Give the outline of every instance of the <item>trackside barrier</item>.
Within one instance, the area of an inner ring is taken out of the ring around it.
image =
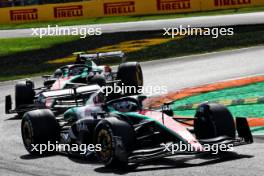
[[[24,23],[38,21],[64,20],[71,19],[78,19],[99,17],[116,16],[123,16],[144,15],[151,14],[174,13],[182,13],[189,12],[206,11],[220,9],[238,8],[245,7],[250,7],[255,6],[264,5],[264,0],[91,0],[91,1],[57,4],[36,5],[30,6],[16,7],[0,8],[0,24],[17,23]]]
[[[215,10],[220,9],[238,8],[248,7],[259,6],[264,5],[264,0],[200,0],[201,4],[201,11]]]

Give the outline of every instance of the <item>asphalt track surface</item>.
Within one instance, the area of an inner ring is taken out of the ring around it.
[[[74,26],[74,28],[101,28],[103,33],[123,32],[134,31],[143,31],[156,30],[160,30],[164,28],[178,28],[180,25],[186,28],[189,24],[192,27],[205,27],[220,26],[239,25],[243,25],[264,24],[264,12],[257,12],[255,13],[250,13],[230,15],[207,16],[182,18],[162,20],[154,20],[134,22],[111,23],[111,24],[87,25]],[[0,38],[6,38],[27,37],[32,37],[33,29],[15,29],[13,30],[0,30]],[[73,27],[72,25],[67,27]]]
[[[145,163],[135,168],[129,170],[107,169],[94,159],[82,159],[66,156],[58,155],[41,158],[33,157],[27,154],[22,143],[20,132],[20,124],[21,120],[16,118],[15,115],[4,115],[4,95],[14,93],[13,89],[14,81],[0,83],[0,89],[1,93],[0,102],[0,165],[0,175],[21,176],[31,175],[42,176],[53,175],[58,176],[65,175],[70,176],[113,175],[117,174],[122,175],[160,175],[179,175],[183,176],[200,175],[204,176],[211,175],[235,175],[239,176],[248,175],[262,175],[264,172],[263,164],[264,162],[263,145],[264,139],[261,137],[256,138],[255,143],[250,145],[237,147],[234,152],[228,153],[222,156],[214,157],[204,155],[196,156],[179,156],[171,158],[166,158],[151,162]],[[155,85],[164,85],[168,86],[168,90],[172,91],[187,87],[213,82],[260,74],[264,74],[264,65],[263,60],[264,50],[264,46],[259,46],[245,49],[216,53],[178,58],[173,58],[150,62],[142,63],[146,86]],[[34,78],[35,82],[40,85],[42,79],[38,78]]]

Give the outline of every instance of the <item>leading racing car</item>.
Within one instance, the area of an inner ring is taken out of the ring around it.
[[[6,114],[14,113],[18,113],[22,117],[24,113],[30,110],[38,108],[36,103],[35,103],[41,93],[46,91],[63,89],[68,88],[75,86],[91,85],[96,84],[102,87],[103,86],[118,82],[125,86],[133,86],[140,90],[143,85],[143,76],[140,64],[137,62],[125,62],[125,57],[123,51],[114,51],[116,52],[98,53],[95,54],[77,53],[76,63],[70,65],[66,65],[56,70],[53,75],[42,76],[45,78],[44,83],[43,82],[44,87],[34,88],[34,82],[28,79],[16,83],[15,88],[15,107],[16,108],[12,109],[12,100],[11,95],[6,96],[6,106],[5,110]],[[95,64],[107,59],[116,59],[114,58],[122,59],[122,63],[118,67],[117,71],[113,71],[113,69],[107,65],[101,65]]]
[[[142,102],[146,97],[142,95],[121,97],[110,101],[106,101],[105,96],[98,88],[91,89],[88,85],[80,88],[45,92],[41,94],[43,103],[49,102],[51,98],[55,100],[57,106],[60,106],[67,97],[75,97],[75,106],[69,108],[61,114],[45,108],[27,112],[23,117],[21,127],[23,141],[25,147],[30,154],[37,155],[41,155],[32,147],[41,144],[74,144],[79,146],[83,144],[87,145],[92,144],[96,146],[100,144],[100,150],[87,150],[84,155],[88,156],[95,153],[99,160],[107,166],[119,166],[126,165],[130,163],[137,163],[145,161],[178,154],[196,154],[208,152],[212,152],[216,147],[223,146],[235,146],[253,143],[253,139],[246,118],[238,118],[234,121],[233,117],[227,108],[220,104],[206,103],[200,105],[197,110],[194,118],[184,118],[175,116],[167,104],[166,104],[159,110],[144,109]],[[169,150],[172,146],[183,144],[190,146],[192,150],[186,149],[182,151]],[[205,150],[205,145],[209,146],[210,150]],[[40,154],[49,154],[48,150]],[[74,151],[63,151],[72,154]],[[77,151],[78,154],[82,153]]]

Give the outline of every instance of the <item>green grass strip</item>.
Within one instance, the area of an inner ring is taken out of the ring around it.
[[[148,39],[166,38],[163,34],[164,31],[149,31],[145,32],[126,32],[110,34],[104,34],[100,36],[92,36],[82,39],[76,36],[45,37],[41,39],[39,38],[26,38],[4,39],[0,39],[0,59],[1,63],[0,68],[0,81],[15,79],[39,75],[54,71],[56,68],[69,63],[50,64],[50,62],[59,58],[64,58],[70,56],[73,52],[82,51],[89,51],[104,47],[113,47],[112,50],[123,50],[121,44],[128,41],[134,41],[134,45],[132,47],[139,45],[141,40]],[[157,59],[161,59],[171,57],[178,57],[187,55],[204,53],[216,51],[221,51],[230,49],[246,47],[260,45],[264,45],[264,25],[257,25],[253,26],[235,26],[234,28],[235,36],[221,36],[217,39],[213,39],[212,36],[187,36],[187,37],[175,40],[168,40],[167,42],[145,47],[135,51],[128,52],[127,57],[128,61],[145,61]],[[116,64],[117,62],[110,61],[105,64]]]
[[[207,101],[217,101],[226,100],[245,99],[255,97],[263,97],[264,95],[264,82],[260,82],[262,83],[257,83],[245,86],[232,88],[206,93],[201,94],[185,98],[174,102],[172,106],[173,110],[174,110],[175,114],[187,116],[192,116],[196,113],[194,109],[184,110],[179,109],[180,106],[188,104],[193,104],[199,102],[201,103]],[[260,104],[251,104],[237,105],[233,105],[229,107],[234,116],[256,117],[264,117],[264,104],[260,102]]]
[[[263,97],[264,93],[264,82],[259,82],[261,83],[250,84],[250,85],[232,88],[225,89],[206,93],[201,94],[189,97],[179,100],[175,101],[172,105],[172,109],[173,109],[175,114],[183,116],[194,116],[196,111],[195,109],[183,110],[177,110],[178,107],[185,104],[192,104],[198,102],[212,101],[216,101],[230,99],[245,99],[253,97]],[[246,118],[263,117],[264,119],[264,103],[262,102],[257,103],[259,104],[252,104],[236,105],[228,106],[229,111],[230,110],[234,117],[248,117]],[[259,134],[263,135],[264,133],[264,127],[253,127],[251,129],[254,135]]]

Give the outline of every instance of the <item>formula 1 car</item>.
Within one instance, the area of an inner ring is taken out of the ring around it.
[[[63,89],[72,87],[73,86],[79,86],[97,84],[101,87],[119,80],[119,84],[126,86],[133,86],[137,89],[136,92],[142,89],[143,83],[143,77],[141,67],[139,63],[135,62],[125,62],[124,52],[120,51],[114,52],[100,53],[92,54],[78,53],[75,64],[64,66],[56,70],[53,75],[43,76],[44,80],[44,87],[34,88],[34,82],[28,79],[23,81],[19,81],[15,86],[15,107],[16,108],[12,109],[12,100],[11,95],[6,96],[6,106],[5,110],[6,114],[17,113],[21,116],[26,112],[33,109],[37,109],[35,101],[36,101],[41,93],[46,91]],[[105,59],[113,59],[116,58],[121,58],[123,62],[118,67],[117,71],[113,71],[108,65],[99,66],[95,63]]]
[[[198,154],[212,151],[216,147],[220,145],[231,146],[250,144],[253,140],[246,118],[236,118],[235,123],[231,114],[227,108],[220,104],[204,103],[199,106],[194,118],[185,118],[174,116],[167,103],[159,110],[144,109],[142,103],[146,97],[142,95],[123,97],[109,101],[105,101],[105,95],[95,90],[86,100],[85,96],[90,93],[89,87],[80,87],[75,90],[61,90],[50,92],[45,92],[41,95],[48,101],[52,98],[59,103],[61,98],[71,96],[76,96],[76,106],[70,108],[62,114],[58,114],[50,109],[40,109],[28,112],[23,116],[21,127],[23,141],[25,147],[30,154],[36,155],[40,155],[39,151],[32,149],[38,144],[87,144],[100,145],[100,150],[92,150],[86,149],[85,156],[95,153],[99,160],[107,166],[119,166],[146,161],[178,154]],[[169,146],[173,146],[181,143],[191,146],[192,150],[185,149],[184,151],[167,150]],[[210,150],[205,150],[205,145],[209,146]],[[51,151],[46,151],[40,154],[47,154]],[[71,154],[71,151],[62,151]],[[192,124],[187,121],[194,121]]]

